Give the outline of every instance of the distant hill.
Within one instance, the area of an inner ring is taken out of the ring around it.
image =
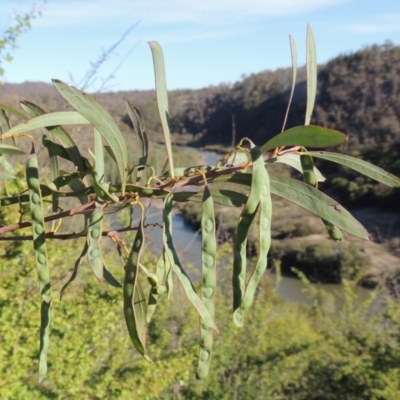
[[[340,55],[326,64],[319,66],[317,100],[313,116],[312,123],[341,130],[350,136],[350,142],[355,144],[372,145],[378,143],[387,149],[400,139],[400,47],[388,43],[384,45],[374,45],[348,55]],[[232,114],[235,118],[237,139],[246,136],[261,144],[281,130],[288,101],[291,82],[291,68],[252,74],[231,85],[223,84],[196,90],[176,90],[169,93],[171,130],[176,133],[193,135],[200,145],[214,143],[231,144]],[[159,131],[159,126],[154,91],[123,91],[110,93],[100,93],[94,95],[112,115],[128,123],[124,106],[124,98],[128,98],[141,108],[146,118],[149,131]],[[0,87],[0,101],[17,106],[20,99],[28,99],[35,102],[51,111],[62,108],[65,103],[49,83],[27,82],[22,84],[6,84]],[[305,71],[302,67],[298,72],[298,76],[295,93],[288,120],[287,127],[303,124],[306,98],[305,83]]]
[[[342,55],[319,67],[317,100],[312,123],[328,127],[333,127],[349,134],[351,143],[371,144],[380,143],[389,146],[400,138],[400,47],[388,43],[382,46],[375,45],[347,55]],[[231,140],[231,126],[232,113],[235,117],[238,138],[245,136],[252,138],[257,144],[262,144],[270,137],[280,132],[288,100],[291,82],[291,68],[253,74],[229,87],[224,85],[187,93],[187,107],[180,107],[172,117],[171,123],[174,130],[196,134],[202,133],[201,143],[221,143],[229,144]],[[306,98],[305,83],[305,70],[300,69],[293,102],[286,127],[303,124]]]
[[[387,42],[383,45],[374,45],[350,54],[340,55],[318,69],[318,85],[317,98],[312,123],[337,129],[349,134],[349,142],[339,150],[351,153],[377,164],[400,176],[400,47]],[[232,141],[232,117],[234,117],[236,128],[236,143],[241,137],[248,136],[259,146],[281,131],[291,87],[291,68],[252,74],[231,85],[222,84],[197,90],[177,90],[169,92],[170,112],[170,125],[176,142],[199,146],[214,144],[230,145]],[[100,103],[109,111],[122,130],[129,134],[129,119],[125,109],[124,98],[128,98],[141,109],[145,117],[147,130],[153,142],[162,142],[162,137],[154,91],[126,91],[120,92],[94,94]],[[325,172],[334,177],[333,188],[339,188],[346,202],[372,201],[399,209],[398,202],[399,191],[389,190],[357,176],[343,169],[333,167]],[[0,102],[17,106],[20,99],[28,99],[37,103],[49,111],[66,109],[65,103],[50,84],[27,82],[23,84],[6,84],[0,87]],[[296,88],[286,128],[304,124],[306,98],[305,68],[300,68]]]

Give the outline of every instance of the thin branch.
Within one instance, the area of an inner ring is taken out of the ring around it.
[[[245,162],[222,170],[212,170],[204,174],[196,175],[182,179],[178,181],[171,181],[160,187],[154,187],[151,189],[166,189],[173,186],[174,188],[188,186],[199,186],[204,184],[204,176],[208,179],[216,178],[221,175],[228,174],[246,168],[249,164]],[[93,199],[87,203],[78,207],[45,217],[43,221],[48,222],[80,214],[84,214],[89,212],[95,208],[95,201]],[[12,232],[24,228],[32,226],[32,222],[28,221],[1,227],[0,228],[0,241],[25,240],[31,240],[34,238],[30,235],[18,236],[12,236],[6,237],[1,235],[7,232]],[[60,234],[56,234],[53,232],[48,232],[44,236],[49,239],[54,239],[67,240],[85,236],[83,233]],[[268,160],[278,155],[282,155],[291,152],[295,152],[299,150],[300,146],[295,146],[282,151],[277,154],[271,152],[264,155],[264,160]],[[135,230],[138,228],[129,226],[129,227],[102,232],[102,236],[110,236],[110,233],[115,232],[125,232]]]
[[[46,240],[47,239],[69,240],[88,236],[84,233],[75,233],[57,234],[53,232],[49,232],[45,233]],[[118,233],[133,231],[137,230],[137,227],[128,226],[128,227],[116,229],[105,231],[103,231],[101,235],[105,237],[110,237]],[[0,236],[0,241],[33,241],[33,235],[23,235],[21,236]]]
[[[95,202],[93,200],[80,206],[73,209],[55,214],[44,218],[44,221],[47,222],[55,220],[62,218],[71,217],[78,214],[82,214],[95,207],[94,206]],[[0,228],[0,235],[5,233],[32,226],[32,222],[28,221],[11,225],[5,226]],[[0,236],[0,240],[5,240]]]
[[[140,40],[135,43],[135,44],[126,54],[122,59],[118,65],[114,69],[106,78],[102,80],[101,86],[98,88],[97,93],[103,91],[107,91],[111,89],[113,87],[108,86],[107,88],[106,85],[107,83],[114,78],[116,73],[122,66],[128,58],[133,52],[139,44]]]
[[[94,84],[94,80],[101,66],[107,61],[110,56],[114,51],[126,38],[130,33],[140,22],[139,20],[132,25],[124,33],[113,45],[106,50],[103,50],[101,54],[95,62],[90,62],[91,66],[84,76],[78,83],[74,83],[74,80],[71,74],[70,75],[73,84],[82,90],[87,89]],[[114,70],[106,79],[101,85],[100,87],[104,87],[105,83],[111,79],[111,75],[116,71]],[[129,55],[133,49],[137,46],[137,43],[133,48],[128,54]],[[127,55],[124,59],[126,60]],[[119,67],[116,68],[119,69]]]
[[[177,182],[171,181],[159,187],[159,189],[166,189],[172,186],[178,187],[191,186],[198,186],[203,185],[204,180],[203,175],[196,175],[182,179]],[[215,178],[222,175],[229,174],[236,171],[240,171],[251,164],[244,162],[222,170],[215,169],[208,172],[204,174],[207,179]],[[268,161],[268,160],[281,155],[298,151],[302,147],[298,146],[294,146],[281,151],[276,154],[271,151],[264,155],[264,161]]]

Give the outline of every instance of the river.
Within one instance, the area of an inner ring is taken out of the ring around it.
[[[191,227],[184,225],[183,216],[176,212],[173,217],[173,237],[174,245],[181,261],[184,266],[189,266],[189,275],[194,279],[198,279],[200,266],[201,254],[201,236],[199,232],[194,232]],[[308,298],[305,292],[305,285],[301,280],[290,277],[282,277],[278,287],[278,293],[288,300],[295,302],[308,302]],[[344,296],[344,290],[342,285],[336,284],[313,284],[313,287],[317,287],[332,295],[336,304],[340,304]],[[146,228],[149,234],[147,243],[158,252],[162,249],[162,229],[158,226]],[[162,223],[162,213],[161,208],[156,205],[150,209],[145,223]],[[219,159],[219,155],[215,153],[202,151],[203,163],[209,165],[215,165]],[[360,301],[370,296],[371,290],[360,287],[356,287],[355,292]],[[275,281],[275,274],[268,272],[272,280]],[[161,206],[161,202],[157,205]]]

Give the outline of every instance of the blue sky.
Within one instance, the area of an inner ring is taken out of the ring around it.
[[[324,63],[340,54],[351,52],[375,43],[382,44],[387,40],[400,45],[400,1],[396,0],[156,0],[46,0],[41,17],[32,21],[32,30],[20,37],[12,64],[4,64],[6,71],[5,81],[15,83],[30,81],[50,82],[53,77],[71,83],[78,82],[100,54],[118,40],[125,31],[137,21],[137,25],[100,72],[100,76],[107,77],[118,65],[126,54],[132,51],[108,86],[111,90],[152,89],[154,85],[151,54],[147,42],[157,40],[163,48],[167,73],[168,89],[197,88],[224,83],[234,83],[243,75],[290,66],[290,52],[288,35],[292,34],[297,44],[300,65],[305,63],[305,36],[307,23],[311,24],[316,39],[318,63]],[[12,13],[28,11],[33,3],[29,0],[2,0],[0,6],[0,29],[4,31]]]

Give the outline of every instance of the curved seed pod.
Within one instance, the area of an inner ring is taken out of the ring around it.
[[[26,164],[26,175],[29,192],[29,200],[31,212],[33,239],[33,244],[40,290],[42,298],[41,315],[40,338],[39,367],[39,382],[43,379],[47,371],[47,355],[49,344],[50,314],[51,290],[47,256],[47,252],[45,238],[45,231],[43,207],[40,186],[38,168],[38,163],[33,142],[31,151]]]
[[[38,169],[38,163],[34,146],[32,143],[32,148],[26,164],[26,171],[27,183],[29,191],[29,199],[31,212],[33,236],[33,241],[36,263],[41,295],[44,301],[49,302],[51,298],[50,287],[50,280],[47,259],[47,252],[45,240],[45,232],[44,217],[42,199],[40,188]]]
[[[242,313],[240,308],[243,298],[245,288],[246,268],[246,253],[247,237],[250,226],[257,212],[259,206],[262,186],[265,180],[265,172],[264,161],[260,149],[251,142],[251,156],[253,164],[253,169],[250,192],[248,198],[240,216],[234,244],[233,274],[232,278],[233,294],[233,315],[234,323],[239,327],[243,325]]]
[[[41,306],[41,315],[40,338],[39,364],[39,384],[43,379],[47,372],[47,357],[49,346],[50,322],[51,318],[50,313],[50,302],[42,301]]]
[[[321,219],[321,220],[325,225],[330,238],[336,241],[342,241],[343,239],[343,235],[339,228],[334,225],[328,221],[324,219]]]
[[[104,278],[103,271],[103,261],[101,255],[100,242],[102,235],[103,212],[103,208],[101,206],[96,208],[90,216],[89,220],[87,237],[88,249],[87,256],[88,254],[88,263],[94,274],[101,282]]]
[[[213,199],[207,186],[205,187],[203,195],[201,223],[202,245],[202,299],[204,304],[213,319],[215,315],[215,310],[214,306],[216,286],[216,256],[217,244],[215,230],[215,217]],[[213,341],[213,330],[200,321],[200,345],[198,363],[196,374],[197,379],[203,379],[208,375],[209,371]]]
[[[150,289],[148,304],[147,311],[147,323],[150,323],[152,317],[156,309],[158,301],[159,292],[158,287],[159,287],[158,283],[162,282],[165,276],[165,257],[163,252],[160,256],[157,263],[156,270],[156,284],[153,283]]]
[[[303,171],[304,181],[311,186],[317,188],[318,182],[314,170],[314,166],[312,157],[308,155],[301,155],[300,158],[301,164]],[[321,220],[325,225],[328,233],[332,240],[341,241],[343,238],[342,231],[334,225],[321,217]]]
[[[204,304],[197,294],[193,285],[182,266],[179,260],[174,247],[172,239],[172,210],[173,194],[172,192],[164,199],[164,204],[163,221],[164,225],[163,230],[163,237],[164,249],[168,260],[171,266],[181,283],[189,300],[193,305],[199,314],[204,324],[217,331],[218,331],[213,318],[212,317]]]
[[[172,293],[173,289],[173,277],[171,264],[164,250],[163,253],[164,260],[165,264],[166,287],[167,291],[167,298],[169,299]]]
[[[303,172],[304,180],[305,182],[314,187],[317,188],[318,184],[318,183],[314,170],[314,166],[313,161],[311,156],[307,155],[300,155],[300,160]]]
[[[97,204],[97,208],[93,212],[89,218],[87,230],[87,256],[89,265],[93,273],[100,281],[104,280],[114,287],[123,287],[115,278],[107,268],[104,263],[101,253],[100,243],[102,235],[102,226],[104,215],[103,207]]]
[[[124,305],[123,306],[125,319],[128,331],[132,342],[135,347],[144,358],[150,362],[152,362],[150,358],[146,355],[145,345],[146,347],[146,332],[147,328],[146,315],[145,298],[138,279],[140,257],[144,244],[145,239],[143,229],[143,210],[140,222],[125,268],[125,276],[123,290]]]
[[[272,207],[272,202],[270,190],[269,176],[267,171],[265,171],[265,180],[261,191],[260,208],[259,239],[259,256],[254,270],[247,284],[243,300],[241,306],[241,310],[244,311],[250,307],[253,301],[255,292],[258,284],[267,267],[267,258],[271,243],[271,229]]]

